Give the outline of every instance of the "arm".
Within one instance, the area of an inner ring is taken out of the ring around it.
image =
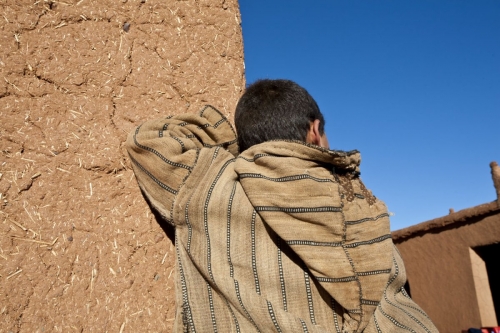
[[[196,167],[196,163],[201,150],[218,146],[227,149],[228,154],[237,155],[236,134],[228,120],[217,110],[211,106],[207,106],[197,114],[186,114],[148,121],[136,128],[129,134],[126,145],[136,178],[142,191],[152,205],[169,224],[175,225],[172,208],[180,189]]]

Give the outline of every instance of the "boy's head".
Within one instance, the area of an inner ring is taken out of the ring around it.
[[[271,140],[296,140],[309,142],[309,132],[316,123],[316,131],[324,138],[324,119],[315,101],[307,91],[291,80],[272,80],[266,79],[257,81],[249,86],[237,104],[235,115],[235,123],[238,136],[238,142],[240,153],[254,145]]]

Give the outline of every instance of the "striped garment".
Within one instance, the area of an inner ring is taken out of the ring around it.
[[[186,114],[144,123],[128,136],[127,147],[139,186],[152,205],[175,229],[177,263],[176,280],[177,311],[174,332],[338,332],[438,332],[429,318],[409,297],[403,289],[406,277],[402,259],[392,243],[386,206],[365,188],[359,177],[360,156],[358,151],[345,152],[328,150],[301,142],[273,141],[254,146],[238,156],[235,132],[226,117],[208,105],[198,115]]]

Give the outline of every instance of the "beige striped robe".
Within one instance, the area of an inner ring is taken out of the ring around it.
[[[391,240],[387,210],[383,202],[375,198],[364,186],[358,176],[360,157],[357,151],[345,152],[328,150],[301,142],[273,141],[254,146],[238,156],[235,132],[229,122],[214,108],[207,106],[199,115],[187,114],[146,122],[128,136],[127,147],[138,182],[144,194],[165,220],[174,225],[178,268],[176,273],[177,301],[175,332],[367,332],[438,332],[427,316],[408,296],[403,288],[406,278],[403,263]]]

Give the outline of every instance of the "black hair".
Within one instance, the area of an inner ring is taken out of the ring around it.
[[[320,119],[320,134],[324,134],[324,119],[317,104],[308,91],[293,81],[280,79],[276,80],[264,79],[255,82],[248,87],[238,102],[235,114],[235,123],[238,139],[239,151],[242,152],[252,146],[264,142],[272,140],[294,140],[305,141],[311,121]]]

